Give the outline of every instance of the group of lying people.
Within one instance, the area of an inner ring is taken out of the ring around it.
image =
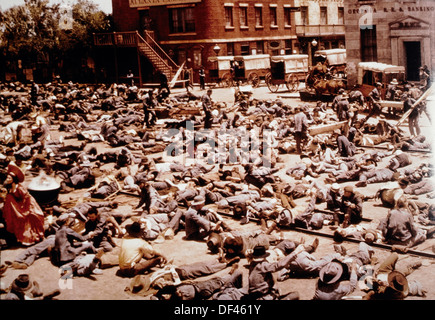
[[[308,104],[292,107],[279,100],[257,100],[236,92],[233,106],[213,101],[211,88],[199,97],[190,92],[178,94],[113,85],[109,89],[56,82],[36,88],[33,82],[29,94],[1,101],[4,112],[1,160],[4,203],[2,209],[2,248],[20,244],[25,250],[1,267],[2,274],[9,268],[26,269],[42,256],[49,255],[52,264],[62,269],[62,277],[101,274],[105,268],[118,267],[117,276],[133,278],[128,291],[155,299],[208,299],[241,300],[300,299],[297,292],[280,293],[272,276],[277,273],[279,282],[295,276],[319,278],[313,299],[340,299],[354,292],[360,278],[371,279],[372,283],[364,299],[401,299],[409,295],[424,296],[425,291],[419,282],[406,280],[406,276],[421,265],[413,263],[403,272],[394,269],[399,256],[394,253],[375,271],[373,243],[388,243],[402,253],[432,237],[435,223],[434,204],[416,199],[417,195],[433,196],[432,163],[414,164],[408,150],[410,145],[419,151],[430,151],[430,145],[422,135],[412,138],[380,117],[373,127],[358,120],[359,101],[349,102],[344,92],[340,92],[332,106],[319,102],[313,107]],[[186,235],[181,240],[205,242],[213,259],[177,266],[152,244],[173,240],[180,231]],[[41,171],[60,179],[59,193],[82,194],[78,202],[40,205],[23,185],[25,179]],[[319,258],[314,256],[319,240],[307,245],[303,238],[297,241],[286,239],[281,232],[299,229],[318,230],[325,228],[333,232],[337,243],[350,236],[361,241],[357,251],[350,253],[341,245],[334,245],[335,253]],[[364,224],[364,202],[379,197],[389,213],[376,226]],[[17,278],[7,291],[9,299],[50,297],[54,295],[31,294],[32,280]],[[357,190],[373,183],[383,183],[376,194],[364,195]],[[238,261],[248,259],[248,284],[243,284],[243,273]],[[311,134],[310,128],[318,127],[333,125],[335,129]],[[197,279],[229,268],[228,274],[203,280]],[[119,200],[125,197],[132,210],[122,212]],[[172,119],[159,118],[158,107],[174,115]],[[185,106],[196,111],[185,117],[176,112]],[[388,147],[365,151],[367,146],[374,147],[385,142]],[[250,222],[258,223],[258,227],[246,229]],[[294,162],[283,160],[293,154]],[[239,227],[229,226],[237,220]],[[132,206],[131,199],[138,199]]]

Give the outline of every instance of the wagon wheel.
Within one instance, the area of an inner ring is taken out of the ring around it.
[[[278,90],[280,85],[273,82],[272,75],[273,74],[270,73],[266,74],[265,81],[270,91],[276,93]]]
[[[259,86],[260,82],[260,78],[257,73],[253,72],[254,73],[250,73],[248,76],[247,82],[255,88]]]
[[[233,81],[232,77],[230,73],[226,73],[222,76],[222,80],[221,83],[223,87],[232,87],[233,85]]]
[[[298,90],[299,85],[299,81],[298,77],[294,74],[289,74],[286,79],[286,83],[285,83],[287,87],[290,92],[294,92]]]

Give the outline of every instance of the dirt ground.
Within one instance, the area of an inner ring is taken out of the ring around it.
[[[40,284],[41,288],[44,294],[60,288],[61,294],[55,299],[62,300],[144,300],[149,299],[138,295],[134,295],[124,290],[129,286],[131,279],[117,276],[117,267],[104,269],[102,274],[86,277],[74,277],[68,285],[60,281],[60,270],[52,265],[47,257],[42,257],[24,271],[10,268],[0,277],[2,288],[7,287],[19,274],[27,273]],[[161,250],[171,260],[174,265],[180,265],[217,258],[208,252],[205,242],[187,241],[183,239],[185,234],[182,230],[171,240],[166,240],[162,243],[152,243],[155,247]],[[419,280],[427,291],[426,297],[408,297],[407,300],[435,300],[435,271],[434,258],[408,254],[400,254],[398,266],[417,261],[422,261],[422,266],[409,276],[408,280]],[[313,296],[317,278],[310,279],[302,278],[291,278],[277,284],[281,292],[298,291],[301,300],[310,300]],[[364,217],[372,220],[364,223],[376,228],[380,219],[386,216],[388,209],[382,206],[380,200],[369,200],[364,203]],[[264,85],[254,90],[254,98],[263,99],[274,99],[279,96],[285,94],[281,99],[287,104],[296,105],[301,103],[296,95],[289,95],[285,91],[272,94]],[[131,212],[138,202],[138,198],[123,194],[119,194],[116,199],[120,204],[118,210],[125,213]],[[318,258],[334,252],[333,246],[334,242],[330,237],[323,237],[319,236],[320,244],[313,255]],[[312,234],[293,231],[283,231],[284,238],[298,240],[303,237],[306,243],[311,243],[316,236]],[[214,89],[212,98],[216,101],[226,101],[232,104],[233,98],[231,89],[220,89]],[[19,247],[6,249],[1,251],[1,264],[12,260],[25,249]],[[281,156],[285,166],[278,174],[283,180],[290,179],[285,173],[286,169],[298,160],[298,156],[291,154]],[[83,194],[83,190],[77,190],[66,194],[60,194],[59,199],[60,203],[67,201],[78,201]],[[254,229],[260,226],[254,222],[244,225],[233,219],[226,217],[226,221],[231,227],[239,229]],[[412,156],[413,162],[412,166],[416,167],[419,163],[432,161],[431,154],[413,152]],[[415,250],[434,254],[435,239],[428,239],[423,244],[416,246]],[[423,115],[421,119],[423,133],[432,141],[432,128],[427,118]],[[378,190],[381,184],[371,184],[357,190],[365,195],[372,195]],[[374,247],[379,263],[392,252],[382,248]],[[357,251],[358,243],[346,241],[342,244],[348,252]],[[244,285],[247,284],[248,271],[245,267],[247,259],[242,259],[239,264],[244,274]],[[307,198],[296,199],[298,209],[303,210],[308,203]],[[99,152],[111,147],[104,143],[88,143],[88,146],[93,145],[97,146]],[[350,295],[357,299],[364,293],[358,289]],[[425,194],[417,197],[421,201],[432,202]],[[110,172],[111,164],[105,165],[100,169]],[[74,139],[68,139],[65,143],[82,143]],[[54,133],[57,129],[59,124],[54,123],[51,127]],[[382,167],[389,161],[385,158],[378,165]],[[195,87],[194,94],[203,94],[204,92]],[[332,233],[326,225],[321,231]],[[227,269],[212,276],[228,273]],[[407,125],[400,127],[407,132]],[[322,174],[320,178],[322,182],[326,175]],[[119,244],[121,239],[116,238],[115,242]],[[355,183],[343,183],[342,186]],[[182,91],[176,88],[173,92]]]

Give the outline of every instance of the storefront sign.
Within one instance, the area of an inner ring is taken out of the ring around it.
[[[145,7],[154,6],[175,5],[182,4],[197,3],[202,1],[200,0],[129,0],[129,6],[132,8]]]
[[[416,18],[410,17],[405,17],[407,18],[394,22],[390,23],[390,29],[393,30],[415,29],[425,29],[430,27],[430,25],[426,22],[422,20]]]
[[[372,7],[368,5],[365,5],[360,8],[352,9],[348,9],[347,13],[350,14],[363,14],[368,13],[387,12],[395,13],[400,12],[435,12],[435,7],[431,6],[427,6],[413,7],[415,6],[401,7],[396,8],[394,7],[390,7],[378,8]]]

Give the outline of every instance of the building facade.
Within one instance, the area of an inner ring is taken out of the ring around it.
[[[180,65],[184,62],[193,72],[195,82],[197,78],[197,72],[202,65],[207,71],[208,57],[219,55],[226,56],[259,54],[282,55],[286,54],[313,53],[318,49],[324,49],[344,47],[344,0],[204,0],[112,0],[114,25],[117,32],[137,31],[141,35],[150,34],[175,63]]]
[[[375,61],[383,63],[397,65],[405,67],[407,81],[419,81],[419,67],[427,65],[432,75],[435,65],[435,30],[434,26],[435,16],[435,1],[428,0],[345,0],[345,28],[348,74],[348,85],[353,86],[357,81],[357,66],[360,61]]]

